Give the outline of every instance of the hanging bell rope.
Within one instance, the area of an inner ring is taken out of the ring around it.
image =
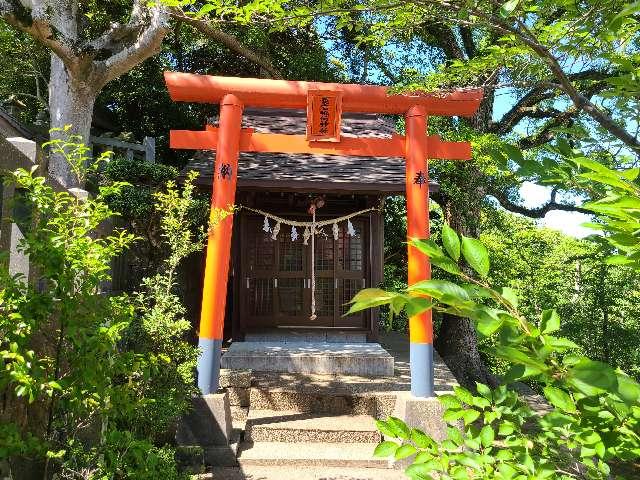
[[[316,311],[315,288],[316,290],[315,271],[315,242],[316,216],[315,206],[312,210],[312,220],[313,218],[311,229],[312,234],[311,235],[311,311],[310,320],[313,321],[317,319]]]

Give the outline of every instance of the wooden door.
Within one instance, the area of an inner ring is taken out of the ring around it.
[[[338,240],[334,240],[331,227],[325,227],[325,232],[317,235],[315,241],[316,319],[311,321],[311,247],[302,243],[302,229],[298,229],[300,237],[296,242],[291,241],[291,228],[283,225],[275,241],[262,228],[263,218],[248,216],[243,223],[240,254],[242,267],[240,305],[241,324],[247,329],[283,327],[322,328],[366,328],[366,318],[364,313],[343,317],[349,307],[345,305],[360,289],[365,288],[366,269],[365,254],[366,240],[369,234],[366,221],[352,220],[357,233],[353,238],[346,234],[346,224],[340,224]]]

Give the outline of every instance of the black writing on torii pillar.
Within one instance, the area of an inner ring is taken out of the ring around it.
[[[423,184],[427,184],[428,180],[422,170],[420,170],[420,171],[416,173],[413,183],[419,185],[421,189]]]
[[[233,172],[233,170],[230,164],[228,163],[222,163],[219,170],[219,175],[221,179],[226,180],[230,180],[232,176]]]

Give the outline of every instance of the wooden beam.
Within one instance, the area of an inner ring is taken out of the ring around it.
[[[369,157],[405,157],[405,136],[394,135],[390,138],[362,137],[350,137],[342,136],[340,142],[330,142],[308,141],[305,135],[297,135],[262,133],[254,133],[252,129],[242,129],[240,141],[240,148],[241,152],[339,155]],[[176,149],[216,150],[218,139],[218,128],[211,126],[207,126],[205,131],[171,130],[170,135],[170,147]],[[443,142],[438,135],[427,136],[427,149],[428,159],[471,160],[471,145],[467,142]]]
[[[479,88],[449,91],[423,92],[399,94],[390,94],[388,88],[383,86],[295,81],[230,77],[201,75],[166,71],[163,76],[172,100],[189,102],[218,103],[225,94],[230,93],[238,97],[246,107],[301,109],[306,110],[308,90],[330,90],[342,93],[342,112],[403,114],[413,106],[423,106],[428,115],[459,116],[471,116],[476,112],[482,99],[483,90]]]

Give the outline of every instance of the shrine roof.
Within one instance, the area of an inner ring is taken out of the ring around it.
[[[405,189],[405,159],[396,157],[368,157],[321,154],[297,154],[242,152],[239,159],[238,189],[258,189],[267,188],[273,191],[309,191],[402,194]],[[251,128],[257,133],[306,134],[306,112],[294,110],[258,109],[245,109],[243,117],[243,128]],[[373,114],[348,114],[343,114],[341,132],[344,137],[360,137],[389,138],[395,131],[392,120],[381,118]],[[182,175],[191,169],[200,172],[196,184],[211,186],[215,152],[202,150],[195,153],[184,169]],[[434,190],[435,184],[431,182],[430,190]]]

